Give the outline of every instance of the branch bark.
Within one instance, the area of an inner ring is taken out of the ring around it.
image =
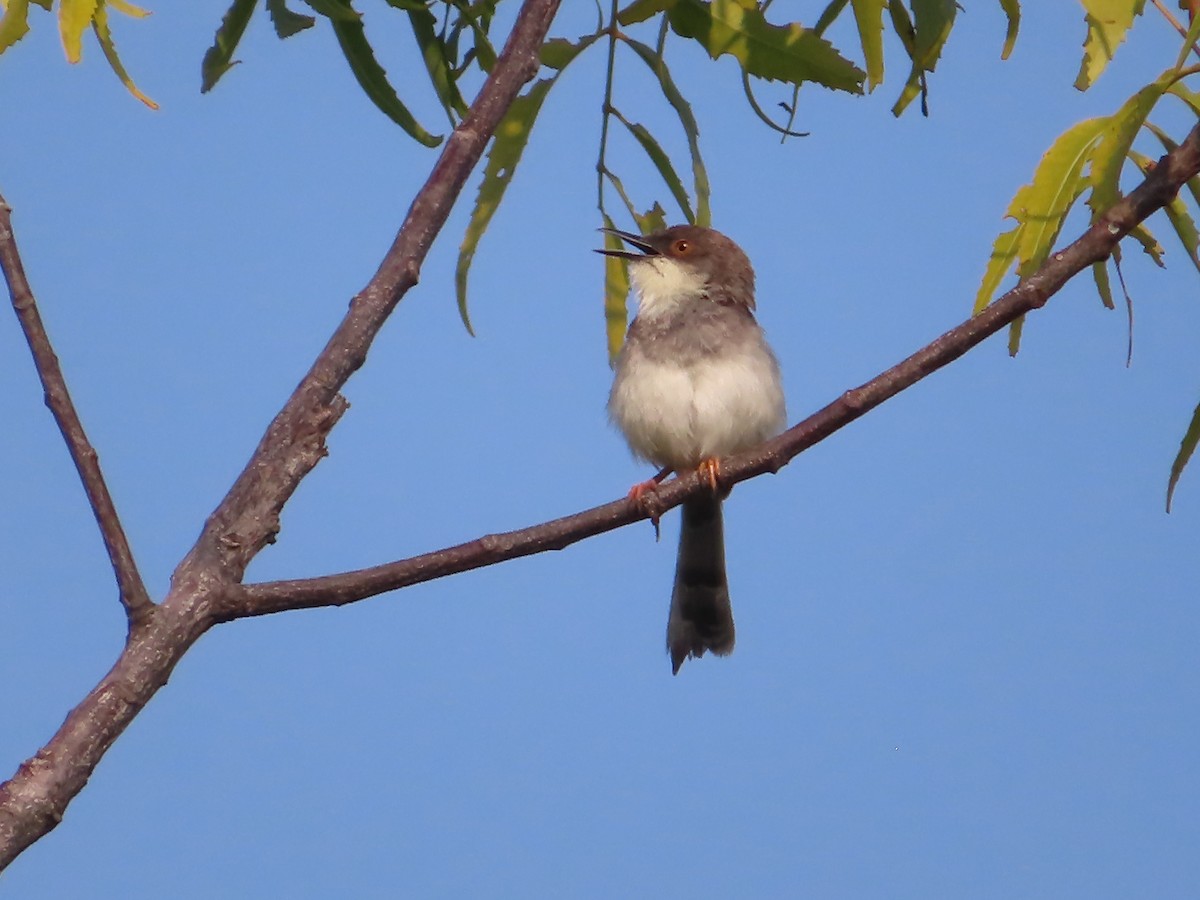
[[[36,370],[43,387],[45,402],[57,424],[82,482],[91,508],[100,530],[117,582],[120,600],[125,610],[128,626],[132,630],[149,612],[153,606],[136,565],[133,555],[99,464],[98,454],[90,442],[70,396],[59,362],[43,323],[17,247],[11,219],[11,208],[0,195],[0,269],[4,273],[13,307],[31,352]]]
[[[0,870],[58,823],[70,801],[80,792],[105,752],[167,679],[182,656],[218,619],[221,598],[242,576],[251,559],[279,530],[279,513],[300,482],[325,454],[325,437],[348,406],[338,391],[363,363],[374,337],[407,290],[417,283],[421,263],[493,133],[520,90],[539,71],[539,52],[561,0],[525,0],[504,48],[464,121],[453,131],[374,277],[351,302],[348,312],[313,365],[268,428],[242,473],[206,522],[198,541],[174,572],[167,596],[157,607],[146,598],[137,607],[144,610],[113,667],[72,712],[51,740],[0,786]],[[0,252],[7,247],[11,256],[1,258],[22,324],[34,309],[15,252],[6,210],[0,220]],[[40,372],[60,373],[43,330],[37,343],[30,343]],[[73,428],[63,433],[73,454],[94,465],[95,452]],[[98,482],[88,473],[84,484],[90,488]]]
[[[720,461],[721,482],[731,485],[768,472],[775,473],[796,456],[915,383],[953,361],[1024,314],[1040,308],[1073,277],[1093,263],[1107,258],[1132,228],[1169,202],[1186,181],[1200,172],[1200,125],[1174,150],[1163,157],[1138,188],[1098,219],[1078,240],[1053,255],[1033,274],[978,314],[956,326],[905,359],[859,387],[850,390],[771,441],[752,450]],[[223,596],[218,616],[224,621],[296,609],[347,604],[392,590],[548,550],[562,549],[580,540],[649,517],[650,513],[629,500],[620,500],[575,514],[515,531],[484,536],[470,542],[370,568],[326,576],[237,586]],[[657,515],[709,487],[693,472],[665,483],[654,493]]]

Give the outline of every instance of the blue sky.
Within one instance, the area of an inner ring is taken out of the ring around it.
[[[1028,323],[1017,360],[995,339],[804,454],[777,475],[740,485],[725,508],[738,647],[732,658],[688,663],[674,679],[662,645],[678,521],[668,515],[661,544],[644,523],[556,552],[423,585],[354,605],[224,625],[205,636],[106,757],[61,824],[0,876],[11,897],[775,896],[1178,897],[1195,889],[1200,614],[1194,592],[1200,473],[1185,473],[1172,514],[1162,511],[1168,468],[1200,392],[1193,340],[1200,326],[1200,283],[1163,220],[1156,223],[1170,266],[1160,273],[1131,247],[1125,272],[1137,309],[1133,367],[1125,368],[1126,315],[1102,309],[1089,282],[1074,282]],[[116,22],[126,66],[163,109],[153,114],[125,95],[94,46],[70,69],[45,18],[0,63],[0,190],[10,202],[31,282],[151,590],[157,596],[277,409],[383,254],[434,157],[408,140],[359,94],[327,30],[278,43],[264,17],[251,25],[236,68],[209,96],[198,95],[198,64],[223,9],[164,3],[147,23]],[[863,100],[806,89],[800,126],[813,136],[781,145],[744,108],[735,66],[678,46],[670,59],[695,106],[714,189],[714,224],[740,242],[757,265],[760,318],[783,364],[792,422],[904,357],[967,315],[1005,206],[1055,136],[1082,117],[1107,113],[1173,61],[1177,38],[1149,14],[1092,92],[1073,90],[1084,26],[1077,5],[1028,3],[1014,58],[998,61],[1004,22],[997,3],[970,5],[932,82],[931,119],[888,114],[905,72],[892,46],[887,85]],[[594,173],[604,53],[578,61],[554,89],[506,203],[480,247],[470,285],[475,339],[458,322],[451,277],[475,179],[408,295],[345,392],[352,404],[321,463],[285,511],[281,537],[251,567],[252,580],[321,574],[390,560],[605,503],[647,475],[604,419],[607,388]],[[0,331],[2,609],[0,767],[5,776],[41,746],[116,657],[125,627],[102,546],[11,315]],[[397,83],[430,127],[441,126],[421,88],[404,31],[380,5],[364,8]],[[616,103],[682,153],[683,140],[634,59],[619,66]],[[669,199],[633,146],[617,144],[617,165],[641,203]],[[553,33],[584,32],[592,14],[573,4]],[[1162,119],[1181,135],[1189,125],[1173,108]]]

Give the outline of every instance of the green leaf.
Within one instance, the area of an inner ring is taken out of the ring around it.
[[[98,0],[60,0],[59,13],[59,26],[60,34],[66,56],[70,63],[78,63],[82,53],[82,33],[91,23],[97,10]]]
[[[549,90],[556,81],[557,75],[537,82],[514,101],[498,127],[487,155],[483,178],[460,248],[455,277],[457,299],[460,315],[469,333],[475,335],[468,313],[467,284],[469,271],[478,243],[495,213],[511,181],[527,143],[538,114]]]
[[[286,0],[266,0],[266,6],[277,36],[281,39],[285,39],[311,27],[315,24],[315,17],[309,15],[297,13],[287,7]]]
[[[387,78],[386,72],[376,59],[372,48],[367,40],[361,19],[355,11],[353,18],[331,18],[330,21],[342,51],[357,81],[367,95],[378,108],[418,142],[429,147],[438,146],[442,140],[441,136],[432,135],[419,124],[395,92]],[[316,9],[320,10],[314,0],[306,0]],[[327,1],[321,0],[322,5]]]
[[[561,72],[561,67],[559,72],[534,84],[512,104],[497,129],[488,151],[483,177],[460,248],[455,277],[457,301],[460,315],[469,333],[474,334],[469,318],[467,292],[469,269],[480,240],[497,209],[512,179],[528,141],[535,121],[547,94]],[[603,32],[581,38],[574,46],[573,58],[601,37]],[[566,59],[563,66],[571,61]]]
[[[143,93],[131,79],[120,60],[108,25],[107,10],[105,4],[98,4],[92,23],[92,27],[107,61],[116,75],[129,92],[151,109],[159,109],[158,104]]]
[[[28,32],[29,28],[27,21],[29,0],[8,0],[8,4],[0,20],[0,54],[16,43]]]
[[[1082,172],[1091,158],[1095,147],[1109,123],[1104,116],[1077,123],[1057,138],[1039,162],[1032,181],[1018,190],[1006,214],[1026,225],[1018,251],[1018,276],[1027,278],[1040,267],[1051,251],[1068,212],[1088,183]]]
[[[842,14],[850,0],[832,0],[818,18],[812,29],[817,35],[823,35],[838,17]]]
[[[613,107],[612,113],[630,132],[656,167],[686,219],[690,223],[695,223],[695,216],[687,193],[669,157],[658,142],[644,125],[630,121]]]
[[[978,290],[973,309],[973,314],[978,314],[990,303],[1004,277],[1012,266],[1017,256],[1017,251],[1025,225],[1019,224],[1012,229],[997,236],[980,286]]]
[[[630,288],[627,261],[619,257],[605,256],[605,270],[604,307],[606,338],[609,361],[613,364],[623,344],[628,318],[626,302]],[[604,241],[606,249],[622,249],[622,242],[615,236],[605,232]],[[615,228],[613,221],[606,213],[602,215],[605,228]]]
[[[1000,4],[1007,18],[1007,29],[1001,55],[1001,60],[1007,60],[1011,54],[1018,35],[1020,20],[1020,9],[1019,0],[1000,0]]]
[[[673,4],[674,0],[636,0],[617,13],[617,21],[621,26],[625,27],[645,21],[662,12]]]
[[[692,162],[696,208],[695,224],[706,227],[711,224],[710,196],[710,184],[699,146],[699,129],[690,105],[677,88],[663,59],[648,46],[626,37],[625,42],[654,73],[665,97],[674,110],[685,133]]]
[[[1153,108],[1163,94],[1179,77],[1179,73],[1170,68],[1154,82],[1144,87],[1127,100],[1118,111],[1108,118],[1108,124],[1094,153],[1090,176],[1092,192],[1087,203],[1093,211],[1094,222],[1120,199],[1119,176],[1134,139]]]
[[[437,18],[427,7],[408,10],[412,30],[434,89],[453,126],[455,112],[460,118],[467,114],[467,105],[458,90],[446,52],[446,47],[437,34]]]
[[[1113,300],[1110,278],[1108,273],[1106,260],[1100,260],[1091,265],[1094,280],[1103,305],[1109,309],[1115,309],[1115,304]]]
[[[1200,440],[1200,405],[1198,405],[1181,441],[1179,450],[1172,464],[1168,483],[1166,509],[1170,513],[1174,490],[1185,467],[1186,467]]]
[[[672,29],[682,37],[696,40],[714,60],[725,54],[733,55],[745,72],[760,78],[798,84],[808,80],[835,89],[860,95],[865,74],[851,62],[840,55],[829,42],[794,22],[782,27],[767,23],[762,12],[753,3],[748,7],[737,0],[677,0],[668,13]]]
[[[201,93],[206,93],[212,89],[220,78],[236,64],[231,58],[245,32],[258,0],[234,0],[224,16],[216,33],[213,45],[207,50],[202,60],[201,71],[202,78]]]
[[[666,215],[662,206],[657,202],[648,210],[642,214],[635,213],[634,217],[640,232],[644,235],[651,234],[667,228]]]
[[[1143,12],[1146,0],[1081,0],[1084,9],[1087,32],[1084,44],[1084,53],[1081,67],[1074,86],[1081,91],[1087,90],[1103,72],[1124,40],[1135,18]]]
[[[868,92],[873,91],[875,87],[882,83],[884,74],[883,37],[883,12],[888,0],[852,0],[854,14],[866,65],[867,85]]]
[[[307,5],[330,20],[351,23],[361,21],[361,14],[354,10],[347,0],[305,0]]]

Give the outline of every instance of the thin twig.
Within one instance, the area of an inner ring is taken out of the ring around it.
[[[69,393],[59,362],[41,318],[19,254],[11,219],[11,208],[0,195],[0,267],[3,271],[13,306],[32,355],[35,367],[44,390],[45,402],[56,422],[80,477],[115,574],[120,598],[131,629],[153,609],[101,470],[96,451],[89,441]]]
[[[1188,31],[1170,11],[1162,4],[1161,0],[1152,0],[1154,5],[1169,23],[1173,26],[1180,36],[1186,40]],[[1200,59],[1200,49],[1193,44],[1191,48],[1192,52]]]
[[[1074,276],[1093,263],[1109,257],[1132,228],[1170,201],[1187,180],[1200,172],[1200,128],[1198,124],[1180,146],[1163,157],[1138,188],[1111,209],[1071,245],[1051,255],[1038,271],[980,312],[860,387],[852,389],[770,442],[720,462],[722,482],[730,485],[783,467],[796,456],[913,384],[958,358],[1023,315],[1041,307]],[[586,538],[651,516],[637,504],[625,499],[538,525],[506,533],[489,535],[449,548],[361,570],[313,578],[236,586],[224,596],[220,617],[229,620],[302,608],[342,605],[396,589],[539,552],[560,549]],[[658,514],[709,488],[694,472],[664,484],[654,493]]]

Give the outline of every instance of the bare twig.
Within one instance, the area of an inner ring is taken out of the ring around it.
[[[82,482],[116,577],[120,600],[125,610],[130,629],[143,620],[153,606],[138,570],[99,464],[97,452],[89,441],[71,398],[57,357],[41,318],[19,254],[11,219],[11,209],[0,195],[0,269],[4,273],[14,310],[31,351],[37,372],[43,386],[45,401],[59,428]]]
[[[194,548],[176,570],[166,597],[130,635],[113,668],[69,715],[57,733],[0,788],[0,870],[58,823],[71,799],[78,794],[108,748],[163,684],[189,647],[216,622],[221,599],[252,558],[277,533],[279,512],[298,484],[324,454],[324,438],[347,406],[337,391],[363,362],[374,336],[407,289],[416,283],[422,260],[493,133],[523,85],[535,75],[540,63],[538,55],[560,0],[525,0],[505,47],[465,119],[448,140],[375,276],[359,295],[315,363],[272,423],[229,493],[210,516]]]
[[[1166,204],[1188,179],[1200,172],[1200,125],[1196,126],[1181,145],[1161,159],[1138,188],[1111,209],[1070,246],[1052,255],[1037,272],[979,313],[868,382],[851,390],[762,447],[720,461],[722,483],[733,484],[767,472],[776,472],[796,456],[911,385],[959,357],[1024,314],[1041,307],[1074,276],[1094,262],[1107,258],[1129,230]],[[585,538],[650,516],[636,503],[620,500],[590,510],[512,532],[485,536],[464,544],[362,570],[314,578],[239,586],[226,594],[219,614],[223,621],[295,609],[346,604],[392,590],[508,560],[564,547]],[[694,473],[664,484],[654,494],[659,513],[708,488]]]
[[[1171,26],[1186,40],[1188,31],[1171,12],[1170,10],[1166,8],[1160,0],[1153,0],[1154,5]],[[1193,45],[1190,50],[1200,59],[1200,49]]]

